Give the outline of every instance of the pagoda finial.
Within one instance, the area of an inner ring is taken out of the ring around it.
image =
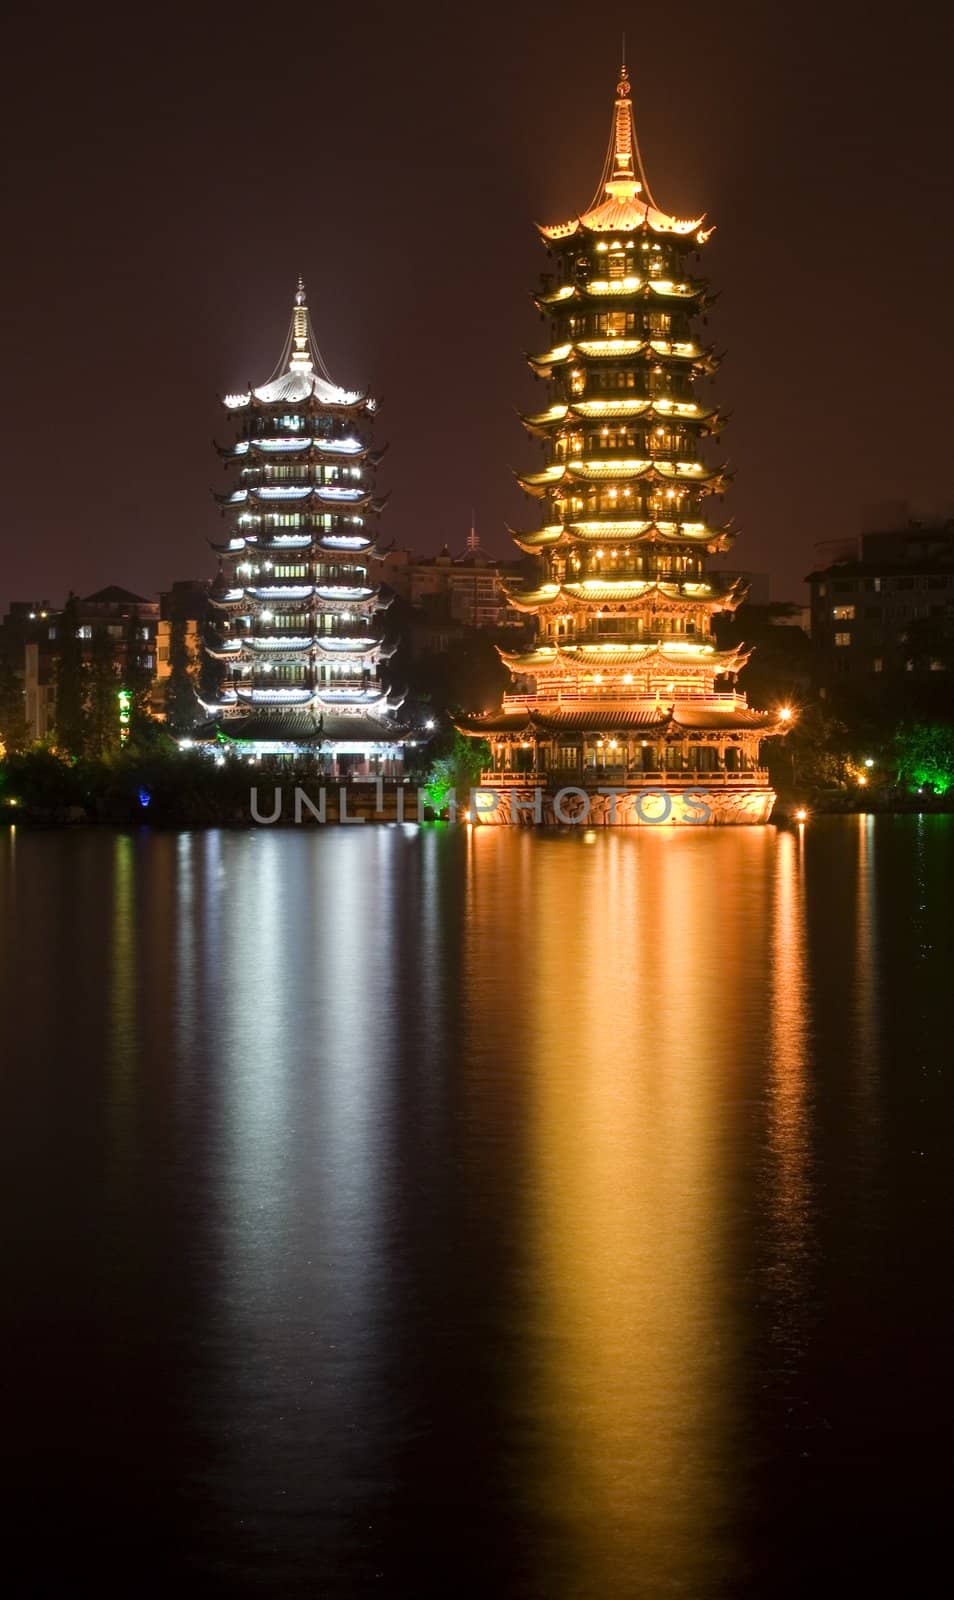
[[[295,296],[289,355],[289,370],[308,372],[312,371],[314,366],[310,349],[310,325],[303,278],[299,276]]]
[[[634,134],[630,85],[627,67],[623,61],[616,90],[617,97],[615,106],[613,163],[610,181],[634,184],[637,193],[642,186],[634,173]]]

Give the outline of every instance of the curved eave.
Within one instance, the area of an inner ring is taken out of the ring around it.
[[[337,449],[334,444],[317,440],[297,440],[276,448],[269,442],[252,439],[229,446],[215,445],[216,451],[224,461],[247,465],[253,459],[259,466],[319,462],[325,464],[336,462],[377,465],[385,453],[387,446],[375,449],[365,443],[356,449]]]
[[[535,590],[522,589],[519,585],[501,581],[501,589],[510,605],[521,612],[532,613],[544,606],[549,606],[560,596],[560,585],[555,583],[542,585]]]
[[[335,398],[324,397],[317,394],[292,395],[264,398],[261,389],[223,396],[222,405],[230,415],[240,415],[245,412],[299,412],[311,415],[347,415],[364,411],[371,415],[376,409],[376,401],[368,393],[339,391]]]
[[[633,483],[639,478],[640,482],[679,483],[713,483],[725,477],[725,467],[708,467],[683,466],[679,462],[659,461],[650,457],[645,461],[636,461],[629,467],[624,461],[605,461],[567,462],[567,476],[572,483]]]
[[[509,604],[521,612],[570,612],[616,605],[639,607],[651,605],[656,609],[710,612],[735,609],[745,592],[745,584],[741,579],[725,590],[714,590],[709,585],[695,590],[651,581],[645,582],[585,580],[578,583],[549,583],[532,590],[505,583],[501,586]]]
[[[526,531],[507,528],[514,542],[530,554],[560,546],[607,543],[613,544],[660,543],[681,545],[688,544],[711,552],[731,542],[736,536],[730,522],[715,528],[703,523],[629,520],[620,522],[573,522],[565,524],[550,524],[538,530]]]
[[[707,469],[700,464],[699,469],[649,458],[644,460],[569,463],[560,467],[549,467],[538,473],[516,473],[517,482],[524,491],[539,498],[569,482],[589,486],[631,484],[637,481],[684,485],[690,487],[703,484],[711,489],[725,481],[726,466]]]
[[[678,697],[673,706],[673,727],[688,732],[754,732],[765,738],[785,731],[787,724],[781,722],[774,713],[758,711],[745,706],[723,711],[715,709],[695,708],[687,701],[679,702]]]
[[[651,581],[643,583],[621,580],[604,582],[590,579],[578,583],[571,581],[563,584],[558,595],[549,604],[557,606],[564,597],[583,607],[619,604],[625,605],[659,601],[667,607],[693,611],[699,610],[714,611],[734,609],[740,602],[746,586],[743,580],[737,580],[724,590],[710,585],[686,586]]]
[[[281,494],[268,493],[267,487],[251,487],[243,493],[262,511],[280,511],[284,506],[289,509],[304,508],[318,504],[324,509],[346,508],[351,511],[363,510],[373,503],[370,489],[349,490],[344,493],[332,493],[333,486],[301,486],[304,492]],[[233,498],[229,503],[238,505],[245,502]]]
[[[697,313],[709,306],[714,298],[709,295],[707,284],[693,283],[681,286],[668,281],[660,282],[649,280],[630,282],[615,280],[597,280],[588,284],[574,287],[571,295],[534,297],[534,303],[541,314],[551,316],[566,308],[582,306],[592,308],[601,302],[617,307],[645,302],[661,301],[673,305],[694,305]]]
[[[383,641],[379,639],[370,639],[338,644],[326,637],[319,636],[313,642],[319,654],[331,660],[340,659],[344,660],[375,659],[382,653]]]
[[[647,202],[640,203],[634,200],[623,205],[610,201],[606,201],[582,214],[557,224],[534,224],[546,244],[559,243],[573,238],[582,232],[601,236],[610,233],[629,235],[642,231],[684,240],[691,245],[702,245],[714,230],[702,228],[706,213],[695,219],[678,219],[665,214]]]
[[[554,369],[563,367],[572,362],[584,365],[588,361],[612,361],[644,359],[656,363],[662,361],[691,366],[700,374],[710,374],[716,370],[721,360],[713,348],[698,346],[692,341],[651,340],[618,338],[603,340],[582,340],[572,346],[558,346],[539,354],[526,352],[527,362],[540,377],[551,376]]]
[[[653,399],[629,400],[621,399],[615,403],[610,401],[576,402],[552,407],[544,412],[528,414],[518,413],[523,426],[534,436],[545,438],[559,435],[571,420],[588,424],[617,422],[650,421],[689,428],[699,425],[706,434],[720,432],[729,419],[716,408],[688,407],[678,410],[676,404],[665,404]]]
[[[541,550],[553,548],[565,541],[565,531],[562,525],[557,524],[528,532],[516,530],[508,526],[507,530],[514,542],[527,553],[536,554]]]
[[[687,640],[679,647],[659,642],[598,642],[562,643],[557,646],[541,646],[530,652],[509,652],[497,646],[500,659],[515,673],[532,676],[578,678],[581,671],[613,670],[660,665],[667,670],[691,667],[719,676],[737,673],[747,661],[751,652],[742,647],[720,652],[713,645]]]

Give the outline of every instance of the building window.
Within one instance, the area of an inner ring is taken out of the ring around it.
[[[841,580],[833,583],[833,591],[836,593],[849,593],[853,591],[854,587],[853,583],[845,580]]]
[[[91,639],[93,634],[92,626],[88,624],[77,627],[76,636],[82,639]]]
[[[880,606],[866,606],[864,612],[864,616],[866,620],[880,620],[882,613]]]
[[[851,636],[850,632],[836,632],[834,636],[834,643],[836,647],[843,647],[850,646],[851,642]]]
[[[877,673],[881,672],[883,669],[883,658],[873,658],[872,666],[872,670]]]
[[[851,621],[855,619],[855,605],[838,605],[833,608],[833,616],[836,621]]]

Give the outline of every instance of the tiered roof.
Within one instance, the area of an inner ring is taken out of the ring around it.
[[[550,325],[550,347],[527,356],[532,371],[548,385],[548,403],[522,416],[524,428],[544,446],[543,466],[515,474],[522,490],[542,507],[541,527],[512,534],[521,549],[540,558],[540,578],[504,586],[510,605],[537,618],[538,640],[531,650],[499,652],[522,692],[505,697],[500,713],[459,723],[468,733],[536,740],[577,733],[638,730],[660,741],[752,738],[777,730],[777,718],[751,710],[733,689],[720,688],[744,666],[747,651],[718,651],[711,632],[712,614],[739,605],[745,585],[705,574],[705,555],[726,549],[735,535],[731,523],[709,513],[728,482],[727,466],[701,458],[701,441],[719,436],[727,420],[717,405],[694,394],[696,380],[716,371],[721,357],[698,337],[697,320],[713,299],[706,281],[690,274],[687,261],[711,234],[702,217],[681,220],[660,208],[650,191],[635,130],[629,75],[624,64],[617,85],[609,145],[596,194],[589,207],[571,219],[539,230],[557,266],[533,300]]]
[[[381,512],[386,498],[375,495],[369,478],[384,452],[371,446],[361,429],[376,407],[371,395],[335,384],[323,361],[311,325],[304,287],[299,279],[289,331],[277,369],[267,383],[227,397],[224,404],[239,426],[234,442],[216,448],[229,470],[242,476],[239,485],[215,497],[230,522],[229,538],[214,544],[224,569],[209,598],[221,624],[219,639],[209,652],[229,673],[217,702],[206,707],[225,719],[228,730],[242,737],[288,739],[296,725],[302,737],[314,738],[322,716],[326,739],[400,738],[402,730],[385,721],[402,697],[390,697],[380,679],[379,664],[393,653],[375,619],[391,603],[369,572],[377,553],[373,531],[365,523]],[[349,725],[347,735],[328,733],[327,712]],[[271,731],[249,733],[252,722]]]

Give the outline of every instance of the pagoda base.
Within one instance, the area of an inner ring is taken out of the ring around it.
[[[703,773],[668,775],[662,780],[574,785],[570,776],[566,783],[556,784],[549,776],[518,783],[515,774],[484,774],[481,789],[476,792],[476,819],[481,825],[606,826],[733,826],[766,824],[770,819],[777,796],[761,773]]]

